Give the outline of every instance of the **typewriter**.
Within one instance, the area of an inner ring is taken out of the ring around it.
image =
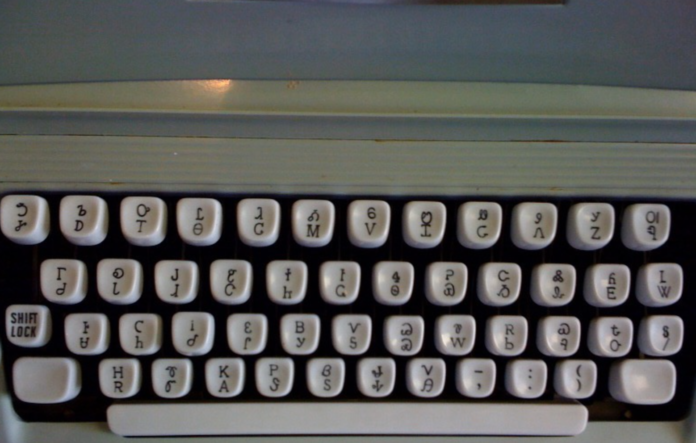
[[[204,65],[181,66],[166,78],[167,58],[152,49],[153,63],[109,75],[97,64],[78,75],[63,66],[55,72],[29,72],[26,63],[0,77],[0,234],[2,298],[0,425],[2,441],[119,441],[124,437],[216,439],[255,436],[280,441],[317,436],[339,440],[355,436],[373,441],[403,438],[504,441],[533,436],[580,440],[692,441],[694,378],[694,268],[696,94],[683,73],[657,82],[650,72],[622,85],[620,76],[560,75],[559,85],[521,65],[516,77],[476,78],[473,72],[446,79],[434,72],[400,76],[390,69],[380,81],[378,72],[311,75],[306,70],[286,81],[273,69],[254,76],[253,67],[229,69],[213,59],[213,71],[231,74],[212,79]],[[211,20],[214,12],[292,11],[296,7],[325,20],[329,10],[366,18],[364,5],[161,3],[163,17],[180,17],[189,10],[197,20]],[[587,19],[598,5],[472,6],[474,15],[492,20],[517,7],[519,26],[539,14],[562,21],[569,10]],[[372,6],[378,17],[390,11],[402,18],[431,6]],[[72,4],[75,20],[93,15]],[[249,61],[259,50],[242,46]],[[152,17],[154,5],[139,11]],[[666,14],[676,21],[678,7]]]

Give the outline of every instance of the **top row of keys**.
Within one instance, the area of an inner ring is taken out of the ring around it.
[[[19,244],[39,244],[49,235],[50,223],[48,203],[43,197],[29,195],[11,195],[3,198],[0,204],[0,227],[7,238]],[[62,233],[73,244],[87,246],[99,244],[106,238],[109,223],[108,206],[100,196],[65,196],[60,203],[59,225]],[[167,231],[167,205],[162,199],[155,197],[126,197],[121,201],[120,216],[122,234],[130,243],[139,246],[153,246],[163,242]],[[639,251],[656,249],[665,243],[670,234],[670,208],[661,204],[632,204],[625,209],[621,232],[622,241],[626,247]],[[194,246],[205,246],[215,244],[222,236],[223,214],[221,202],[208,198],[183,198],[178,201],[176,209],[177,232],[183,241]],[[577,203],[569,211],[566,235],[570,245],[579,250],[597,250],[607,245],[614,235],[615,215],[613,207],[607,203]],[[526,202],[515,205],[512,212],[511,239],[518,248],[530,250],[544,249],[557,237],[558,208],[552,203]],[[493,202],[467,202],[458,207],[457,238],[463,246],[472,249],[485,249],[493,246],[501,236],[503,215],[501,205]],[[237,204],[237,227],[240,240],[249,246],[262,247],[274,244],[279,237],[281,208],[277,201],[270,199],[244,199]],[[378,248],[388,240],[391,220],[391,210],[388,202],[376,200],[358,200],[350,203],[347,213],[349,239],[353,245],[363,248]],[[404,206],[402,221],[404,241],[411,247],[423,249],[437,247],[443,240],[447,217],[445,204],[433,201],[412,201]],[[298,200],[292,206],[292,234],[298,244],[308,247],[323,247],[332,240],[336,218],[334,204],[327,200]]]

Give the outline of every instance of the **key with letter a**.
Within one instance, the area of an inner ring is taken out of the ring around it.
[[[230,398],[238,395],[243,391],[245,376],[245,370],[244,361],[240,358],[214,358],[207,361],[205,367],[205,372],[206,386],[209,393],[215,397],[222,398]]]

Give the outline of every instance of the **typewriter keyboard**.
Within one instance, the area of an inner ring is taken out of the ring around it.
[[[3,364],[15,411],[26,421],[108,421],[112,430],[123,435],[289,434],[577,434],[589,420],[678,420],[688,415],[696,376],[692,294],[696,257],[696,211],[693,203],[680,201],[634,201],[611,199],[361,197],[194,195],[151,194],[111,195],[6,195],[0,202],[0,267]]]

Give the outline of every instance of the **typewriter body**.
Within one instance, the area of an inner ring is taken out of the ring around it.
[[[685,49],[695,35],[685,27],[671,33],[636,12],[589,2],[554,5],[342,5],[277,3],[160,3],[161,15],[193,30],[207,22],[222,30],[221,16],[264,17],[262,43],[243,40],[240,17],[215,47],[230,58],[215,57],[198,33],[177,57],[166,56],[175,44],[154,39],[144,20],[156,16],[154,5],[135,8],[141,17],[103,6],[135,27],[124,34],[145,39],[125,66],[125,47],[106,43],[120,28],[106,24],[94,44],[110,48],[106,53],[30,36],[16,26],[36,11],[30,5],[16,9],[3,50],[14,57],[0,78],[0,150],[3,310],[0,422],[3,441],[118,441],[123,437],[179,437],[297,439],[313,434],[337,440],[356,435],[376,441],[404,438],[511,441],[522,436],[573,436],[577,440],[693,441],[694,346],[692,285],[696,182],[696,85],[686,71],[695,64]],[[17,58],[23,46],[64,51],[52,70],[36,70],[38,54]],[[101,14],[67,3],[68,23],[86,25]],[[335,33],[327,42],[352,34],[336,52],[309,37],[332,25]],[[76,34],[49,18],[50,9],[39,14],[51,33],[77,43]],[[695,9],[672,1],[662,18],[678,24]],[[426,29],[408,56],[399,51],[416,36],[398,36],[408,22]],[[389,23],[390,43],[353,32],[373,29],[364,23]],[[456,45],[445,36],[455,28],[447,10],[469,26]],[[600,24],[606,31],[594,53],[587,38]],[[305,36],[303,49],[279,36]],[[294,28],[314,16],[317,29]],[[69,65],[81,57],[92,61],[79,70]],[[436,18],[444,23],[438,33],[427,23]],[[578,37],[562,30],[575,22]],[[476,28],[473,18],[498,29]],[[643,36],[650,45],[631,42],[630,37]],[[282,22],[271,39],[272,18]]]

